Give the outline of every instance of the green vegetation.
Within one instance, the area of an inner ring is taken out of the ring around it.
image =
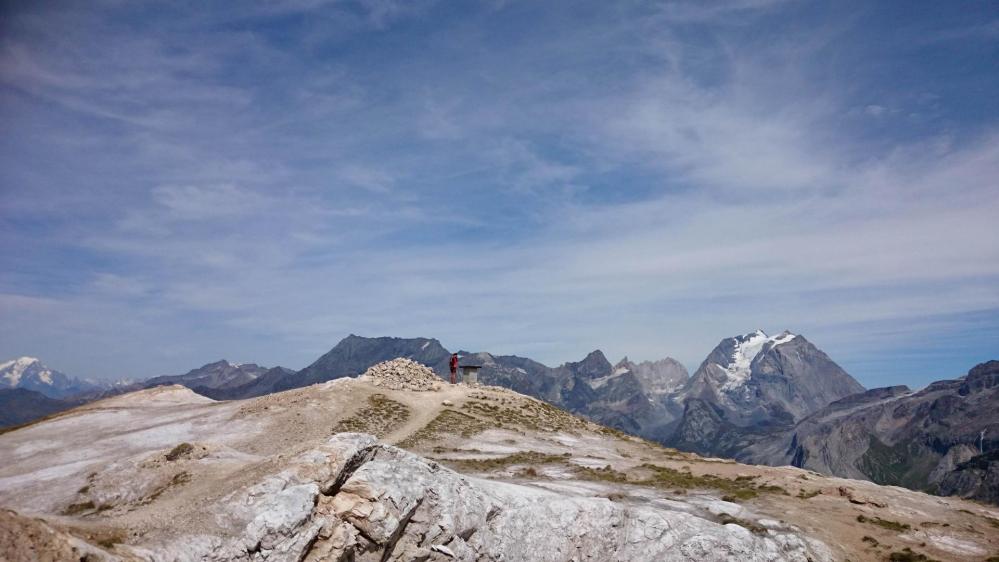
[[[806,491],[805,489],[801,489],[796,496],[800,499],[809,499],[822,494],[821,490],[817,489],[816,490]]]
[[[386,435],[409,419],[410,410],[402,403],[389,399],[384,394],[374,394],[368,398],[367,405],[348,418],[338,422],[332,429],[332,433],[351,432],[370,433],[380,438]]]
[[[870,544],[875,547],[876,547],[880,544],[877,540],[872,537],[866,535],[862,538],[862,542],[865,542]]]
[[[611,482],[618,483],[624,483],[628,482],[628,478],[626,474],[615,470],[609,465],[600,468],[576,467],[576,472],[579,477],[586,480]]]
[[[754,498],[764,493],[787,494],[786,490],[778,486],[754,484],[756,476],[740,476],[734,479],[729,479],[708,474],[699,476],[688,472],[646,463],[640,466],[652,473],[648,478],[629,478],[627,474],[613,470],[610,466],[599,468],[576,467],[577,475],[583,479],[621,483],[626,483],[668,490],[675,494],[684,494],[687,490],[698,489],[718,490],[724,494],[721,498],[725,501],[738,502]]]
[[[538,465],[560,463],[564,462],[566,457],[559,455],[554,455],[533,451],[522,451],[507,456],[481,459],[450,459],[441,461],[461,469],[482,472],[499,469],[514,465]]]
[[[190,454],[194,448],[190,443],[185,442],[179,444],[166,454],[166,460],[172,462]]]
[[[880,518],[881,517],[869,517],[862,515],[858,515],[856,520],[861,523],[867,523],[879,526],[886,529],[897,532],[907,531],[911,529],[910,525]]]
[[[722,492],[724,501],[736,502],[755,498],[761,493],[786,493],[785,489],[775,486],[757,486],[753,483],[756,477],[752,476],[741,476],[734,479],[728,479],[708,474],[699,476],[688,472],[644,463],[641,467],[652,471],[652,476],[647,480],[638,483],[664,489],[714,489]]]
[[[871,435],[868,449],[860,459],[858,468],[876,483],[884,485],[895,485],[920,490],[926,489],[929,475],[935,467],[939,457],[926,449],[924,445],[911,441],[902,441],[890,447]]]

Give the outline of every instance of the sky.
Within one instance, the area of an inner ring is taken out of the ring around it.
[[[614,1],[275,0],[260,2],[43,2],[3,2],[0,18],[0,360],[29,354],[68,374],[109,379],[179,373],[220,358],[302,369],[348,334],[437,337],[447,348],[524,355],[555,366],[600,348],[612,360],[676,357],[693,370],[721,339],[757,329],[802,333],[868,387],[948,379],[999,355],[999,8],[995,2]]]

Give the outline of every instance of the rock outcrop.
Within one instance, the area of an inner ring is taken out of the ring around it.
[[[360,561],[413,560],[668,560],[833,560],[831,552],[822,544],[787,530],[751,531],[737,524],[711,521],[686,513],[647,507],[627,507],[604,498],[568,497],[540,489],[467,477],[398,448],[384,445],[364,434],[338,434],[322,447],[305,453],[290,461],[285,469],[248,488],[222,498],[210,508],[219,526],[231,533],[229,537],[193,534],[126,548],[133,557],[154,561],[183,560],[249,560],[286,561],[353,560]]]

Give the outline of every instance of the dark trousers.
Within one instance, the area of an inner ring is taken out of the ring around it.
[[[457,370],[453,368],[452,368],[450,372],[451,374],[451,378],[450,380],[451,384],[456,384],[457,380]]]

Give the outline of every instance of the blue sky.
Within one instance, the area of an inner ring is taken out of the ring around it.
[[[0,358],[34,354],[56,369],[83,376],[136,378],[183,371],[219,358],[302,368],[348,334],[438,337],[448,348],[513,353],[558,365],[600,347],[611,359],[674,356],[694,369],[721,338],[758,329],[803,333],[866,385],[927,384],[999,355],[999,9],[991,2],[520,2],[278,0],[258,3],[31,2],[4,6],[0,26],[0,314]]]

